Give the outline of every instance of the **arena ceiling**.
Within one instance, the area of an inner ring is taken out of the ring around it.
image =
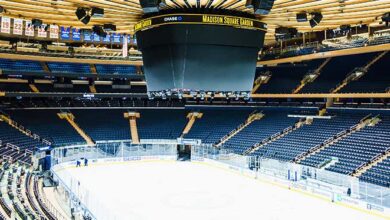
[[[269,41],[274,39],[274,29],[279,26],[290,27],[295,27],[301,32],[319,31],[329,29],[333,29],[345,24],[357,25],[361,24],[378,25],[383,14],[390,11],[390,0],[276,0],[270,14],[266,16],[258,16],[258,19],[268,24],[269,29],[266,39]],[[0,0],[0,5],[7,10],[3,14],[12,17],[18,17],[28,19],[37,18],[42,19],[44,23],[84,28],[89,28],[97,24],[114,23],[117,27],[118,32],[125,33],[133,33],[133,26],[141,17],[143,12],[139,4],[139,0]],[[166,0],[167,8],[210,7],[229,9],[252,12],[245,7],[245,0]],[[76,19],[75,10],[79,7],[99,7],[105,9],[105,15],[101,18],[92,18],[89,24],[85,25]],[[308,22],[298,23],[296,20],[296,14],[302,12],[321,12],[323,16],[321,23],[312,29]]]

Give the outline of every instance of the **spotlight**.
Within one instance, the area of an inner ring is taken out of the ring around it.
[[[296,14],[296,18],[297,22],[306,22],[307,20],[307,14],[303,12],[304,13],[300,13]]]
[[[297,37],[298,33],[297,29],[295,28],[279,27],[275,29],[275,36],[276,40],[286,40]]]
[[[246,100],[246,101],[250,100],[250,93],[246,93],[242,96],[244,96],[244,100]]]
[[[116,25],[110,24],[104,24],[103,29],[107,32],[116,31]]]
[[[344,32],[349,32],[351,29],[351,25],[341,25],[340,28],[341,31]]]
[[[100,8],[93,7],[91,11],[91,16],[94,17],[103,17],[104,15],[104,9]]]
[[[148,97],[149,100],[153,100],[154,98],[154,94],[151,92],[149,92],[147,93]]]
[[[104,31],[102,26],[98,25],[94,25],[92,28],[92,31],[98,35],[99,36],[104,38],[105,36],[106,38],[107,33]]]
[[[85,16],[82,20],[81,18],[81,22],[85,24],[85,25],[89,23],[91,17],[89,15]]]
[[[77,17],[82,23],[87,24],[89,23],[91,17],[88,13],[87,9],[83,8],[77,8],[75,13]]]
[[[161,0],[159,4],[159,6],[160,8],[165,7],[167,6],[166,1],[167,0]]]
[[[32,20],[31,24],[35,27],[37,27],[41,26],[43,22],[41,21],[43,20],[37,19],[32,19]]]
[[[143,9],[144,13],[149,13],[158,12],[160,7],[164,5],[165,4],[165,0],[163,3],[162,0],[141,0],[139,1],[142,9]]]
[[[274,0],[247,0],[245,6],[248,8],[253,9],[255,14],[264,15],[270,14],[269,13],[273,6],[274,2]]]
[[[311,13],[312,19],[311,18],[309,22],[310,24],[310,25],[312,28],[318,25],[321,21],[323,17],[321,13],[317,12],[313,13]]]
[[[234,97],[235,95],[235,100],[238,101],[240,97],[239,93],[237,93],[239,92],[235,93]]]
[[[205,92],[200,92],[200,99],[203,100],[205,99]]]
[[[389,26],[390,18],[390,12],[386,13],[381,17],[383,18],[381,18],[384,23],[385,21],[386,26]]]
[[[75,13],[78,19],[79,20],[80,20],[86,16],[87,14],[86,10],[83,8],[77,8]]]

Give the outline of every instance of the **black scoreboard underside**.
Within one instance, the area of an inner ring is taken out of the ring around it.
[[[263,46],[265,31],[261,30],[239,28],[235,27],[219,25],[199,24],[171,24],[151,28],[137,32],[136,35],[139,49],[141,50],[143,55],[144,69],[148,91],[157,91],[177,89],[200,91],[250,91],[253,85],[256,68],[256,64],[258,52]]]

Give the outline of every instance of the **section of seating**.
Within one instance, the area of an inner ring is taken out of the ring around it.
[[[390,74],[388,74],[388,69],[390,69],[390,52],[385,55],[368,69],[368,72],[363,75],[362,77],[355,81],[350,82],[350,83],[340,91],[345,93],[352,92],[356,92],[360,93],[365,92],[385,92],[390,86]]]
[[[54,146],[60,146],[73,144],[80,143],[85,143],[84,139],[73,129],[73,127],[64,120],[61,120],[56,114],[61,111],[57,110],[9,110],[8,113],[12,119],[21,124],[38,135],[51,141]]]
[[[379,163],[368,170],[360,176],[360,180],[363,181],[370,183],[387,187],[390,187],[390,157],[388,157],[388,158]]]
[[[313,60],[308,62],[304,62],[296,64],[281,64],[274,67],[262,67],[257,69],[256,79],[263,71],[270,71],[272,75],[270,79],[266,84],[262,84],[256,93],[291,93],[298,86],[305,75],[311,71],[315,70],[323,61],[323,59],[319,59],[317,60]]]
[[[38,140],[24,134],[18,130],[12,127],[8,124],[0,120],[0,142],[1,140],[0,149],[0,156],[5,155],[9,157],[14,161],[18,161],[20,160],[27,163],[31,162],[31,153],[29,154],[25,153],[27,149],[31,152],[35,151],[35,149],[40,147],[44,147],[44,144]]]
[[[262,140],[275,134],[276,133],[281,131],[290,126],[294,125],[299,119],[288,117],[288,111],[278,111],[274,112],[270,111],[263,111],[264,115],[262,119],[253,122],[248,126],[238,133],[231,139],[224,143],[223,148],[231,149],[235,152],[241,154],[248,149],[257,143],[261,142]]]
[[[140,139],[177,139],[181,134],[187,122],[186,115],[186,111],[182,109],[167,109],[155,110],[149,109],[151,110],[138,110],[140,117],[137,121],[138,134]]]
[[[128,75],[135,75],[137,70],[135,66],[127,65],[110,65],[100,64],[96,64],[95,66],[98,74],[109,74]]]
[[[16,72],[20,71],[21,74],[23,71],[34,72],[32,71],[39,72],[43,72],[43,69],[40,63],[36,61],[22,60],[16,60],[4,59],[0,59],[0,69],[5,70]]]
[[[274,141],[266,145],[253,153],[253,155],[281,160],[284,161],[292,161],[294,158],[303,153],[306,152],[315,146],[322,143],[326,140],[332,137],[338,133],[349,128],[354,125],[358,123],[363,116],[352,116],[339,114],[334,116],[330,119],[314,119],[311,124],[306,124],[292,132],[289,133],[281,138]]]
[[[353,71],[357,67],[363,66],[378,54],[376,53],[368,53],[364,54],[346,56],[336,57],[331,58],[330,62],[323,68],[319,76],[311,83],[305,85],[301,91],[301,93],[326,93],[330,92],[330,90],[334,88],[345,79],[347,75]]]
[[[224,136],[244,122],[251,112],[253,112],[253,109],[222,109],[208,109],[196,110],[199,112],[203,113],[203,116],[195,122],[190,131],[184,138],[191,139],[201,139],[202,143],[213,144],[220,140]]]
[[[130,140],[130,133],[129,120],[125,119],[123,114],[127,110],[113,110],[95,109],[93,110],[71,110],[75,117],[75,120],[78,124],[92,139],[96,141],[111,140]]]
[[[113,140],[130,140],[130,130],[129,121],[125,119],[123,113],[129,111],[139,112],[141,117],[137,119],[137,126],[140,139],[175,139],[180,137],[187,122],[186,116],[188,112],[195,111],[203,113],[203,117],[196,120],[188,134],[183,137],[189,139],[201,139],[203,143],[214,144],[245,121],[252,112],[261,112],[265,115],[259,120],[255,120],[224,143],[221,147],[241,154],[256,144],[277,134],[300,121],[303,115],[316,115],[317,111],[308,109],[271,107],[265,108],[203,108],[196,109],[107,109],[70,109],[75,117],[75,121],[94,141]],[[369,114],[374,115],[380,114],[380,120],[376,125],[371,124],[357,131],[351,133],[299,162],[308,166],[319,167],[329,163],[324,169],[343,174],[351,174],[358,168],[368,163],[378,156],[390,149],[390,118],[386,110],[356,110],[329,108],[328,112],[329,118],[314,118],[312,122],[304,125],[262,146],[250,155],[286,161],[293,161],[296,157],[337,136],[340,132],[347,131],[353,126],[357,124]],[[8,115],[14,120],[28,129],[42,137],[52,141],[55,147],[86,142],[66,120],[61,120],[56,114],[61,110],[36,110],[7,110]],[[0,139],[3,145],[0,149],[0,156],[11,161],[23,161],[31,164],[31,151],[28,155],[25,150],[33,151],[37,147],[45,147],[41,142],[21,132],[3,121],[0,121]],[[361,180],[380,185],[387,186],[390,180],[388,170],[389,158],[374,166],[361,176]],[[301,115],[301,117],[288,117],[289,114]],[[336,161],[330,165],[329,161]]]
[[[74,73],[91,74],[90,66],[89,64],[71,63],[52,62],[48,62],[47,65],[51,72],[56,73]]]
[[[302,161],[302,164],[314,166],[317,166],[327,160],[331,160],[333,158],[337,158],[337,162],[325,169],[344,174],[350,174],[355,170],[364,164],[370,161],[375,157],[390,148],[390,117],[384,116],[379,123],[374,126],[367,126],[360,130],[344,138]]]
[[[0,160],[0,219],[46,219],[50,220],[61,219],[66,219],[59,214],[57,209],[50,204],[47,203],[45,196],[40,193],[42,187],[42,183],[39,184],[38,179],[41,178],[31,171],[31,166],[16,164],[10,164]],[[51,205],[49,210],[48,205]]]
[[[3,82],[1,83],[0,84],[0,91],[13,92],[31,92],[31,90],[28,84],[26,83],[15,83]]]

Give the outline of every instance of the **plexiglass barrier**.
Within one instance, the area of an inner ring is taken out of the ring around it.
[[[61,196],[69,201],[70,207],[74,212],[83,213],[84,216],[88,216],[93,219],[106,220],[124,219],[116,215],[115,211],[111,210],[103,204],[97,195],[93,193],[87,188],[77,179],[73,177],[68,168],[76,166],[76,161],[80,161],[82,166],[84,166],[84,158],[88,159],[88,164],[111,162],[157,159],[166,160],[177,160],[177,144],[149,144],[133,145],[128,141],[107,141],[97,143],[96,146],[77,145],[59,148],[54,149],[51,153],[52,171],[54,180],[58,181],[60,189],[56,192],[62,192]]]
[[[325,170],[293,163],[280,161],[266,158],[261,158],[253,156],[244,156],[235,154],[231,151],[224,149],[219,150],[214,147],[206,146],[192,146],[192,160],[198,160],[203,161],[207,159],[226,165],[226,168],[234,169],[259,179],[265,179],[284,184],[288,187],[292,187],[307,191],[324,196],[335,202],[341,202],[359,206],[362,208],[382,212],[387,215],[390,215],[390,189],[361,181],[357,178]]]
[[[390,215],[390,189],[372,184],[359,181],[357,178],[328,171],[323,169],[319,169],[298,164],[270,159],[238,155],[227,149],[218,149],[209,145],[193,145],[191,149],[191,160],[195,162],[205,162],[236,171],[259,180],[265,180],[282,184],[288,188],[293,188],[306,191],[326,198],[330,201],[343,203],[353,205],[367,210],[373,210],[383,213],[385,216]],[[162,143],[152,143],[137,145],[133,145],[128,141],[107,141],[105,142],[100,142],[94,147],[84,146],[82,145],[59,148],[52,150],[52,163],[55,176],[73,201],[73,204],[77,204],[93,218],[102,219],[119,219],[112,210],[109,210],[99,202],[99,199],[69,174],[65,172],[55,172],[59,169],[69,166],[76,166],[75,161],[82,158],[87,158],[92,162],[104,162],[151,159],[171,159],[173,160],[177,158],[177,144],[168,142]],[[63,175],[57,176],[62,173]]]

